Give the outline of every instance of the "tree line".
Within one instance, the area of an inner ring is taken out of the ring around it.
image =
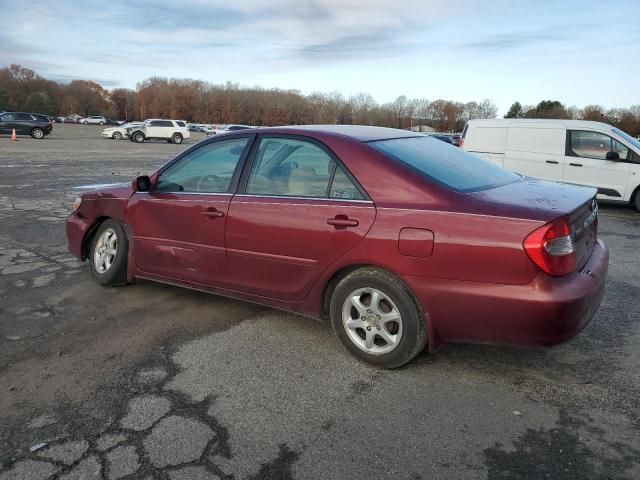
[[[361,93],[347,97],[338,92],[315,92],[305,95],[296,90],[268,89],[257,87],[242,87],[236,83],[214,84],[200,80],[151,77],[139,83],[136,89],[118,88],[109,91],[96,82],[85,80],[74,80],[66,84],[46,79],[33,71],[18,64],[0,69],[0,110],[12,110],[36,112],[62,116],[77,114],[84,116],[99,115],[121,120],[141,120],[147,118],[173,118],[199,123],[235,123],[272,126],[298,124],[354,124],[373,125],[401,128],[428,126],[440,131],[461,131],[468,119],[496,118],[497,106],[489,99],[464,103],[444,99],[408,98],[403,95],[388,103],[379,104],[370,94]],[[598,106],[588,106],[581,110],[574,107],[567,107],[556,101],[544,101],[536,106],[524,107],[516,101],[507,114],[506,118],[584,118],[610,122],[633,135],[640,135],[640,106],[623,109],[606,110]]]

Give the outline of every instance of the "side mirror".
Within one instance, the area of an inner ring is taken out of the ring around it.
[[[147,192],[151,190],[151,181],[150,177],[145,175],[146,176],[140,176],[135,179],[133,183],[134,190],[138,192]]]
[[[619,154],[617,152],[613,151],[609,151],[606,155],[606,160],[616,161],[620,160]]]

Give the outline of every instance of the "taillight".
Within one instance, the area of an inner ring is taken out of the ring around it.
[[[460,140],[459,147],[462,148],[463,148],[464,144],[464,138],[463,136]]]
[[[564,276],[576,270],[576,256],[574,243],[571,235],[571,231],[568,218],[563,218],[539,228],[527,236],[524,242],[524,249],[531,260],[542,270],[546,273],[553,276]]]

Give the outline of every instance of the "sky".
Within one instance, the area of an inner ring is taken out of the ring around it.
[[[95,80],[107,88],[126,87],[135,88],[137,83],[151,76],[200,79],[217,84],[229,81],[240,85],[299,90],[303,93],[338,91],[347,96],[362,92],[371,93],[379,103],[393,101],[398,95],[433,100],[441,98],[465,102],[492,99],[503,114],[516,99],[524,105],[536,104],[542,99],[556,99],[568,105],[600,104],[606,107],[626,107],[640,103],[640,0],[557,0],[422,0],[253,0],[113,0],[107,1],[35,0],[3,3],[0,19],[0,66],[18,63],[58,82],[79,78]]]

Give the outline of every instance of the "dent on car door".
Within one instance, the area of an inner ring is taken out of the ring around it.
[[[620,200],[625,197],[630,171],[629,159],[631,154],[628,148],[610,136],[603,133],[592,131],[573,130],[569,132],[567,143],[567,155],[565,159],[564,182],[597,187],[601,197]],[[618,154],[620,160],[606,160],[610,151]]]
[[[127,209],[127,222],[133,234],[133,248],[136,270],[144,276],[148,275],[207,285],[220,285],[224,283],[228,271],[224,239],[225,222],[229,204],[245,156],[248,150],[251,136],[206,143],[191,150],[159,174],[156,187],[150,192],[138,192],[131,197]]]
[[[309,140],[268,136],[261,138],[249,173],[244,183],[245,193],[236,195],[232,200],[227,221],[226,240],[230,274],[234,289],[271,298],[293,301],[304,297],[320,274],[332,263],[356,245],[367,233],[374,221],[376,210],[364,191],[325,147]]]

